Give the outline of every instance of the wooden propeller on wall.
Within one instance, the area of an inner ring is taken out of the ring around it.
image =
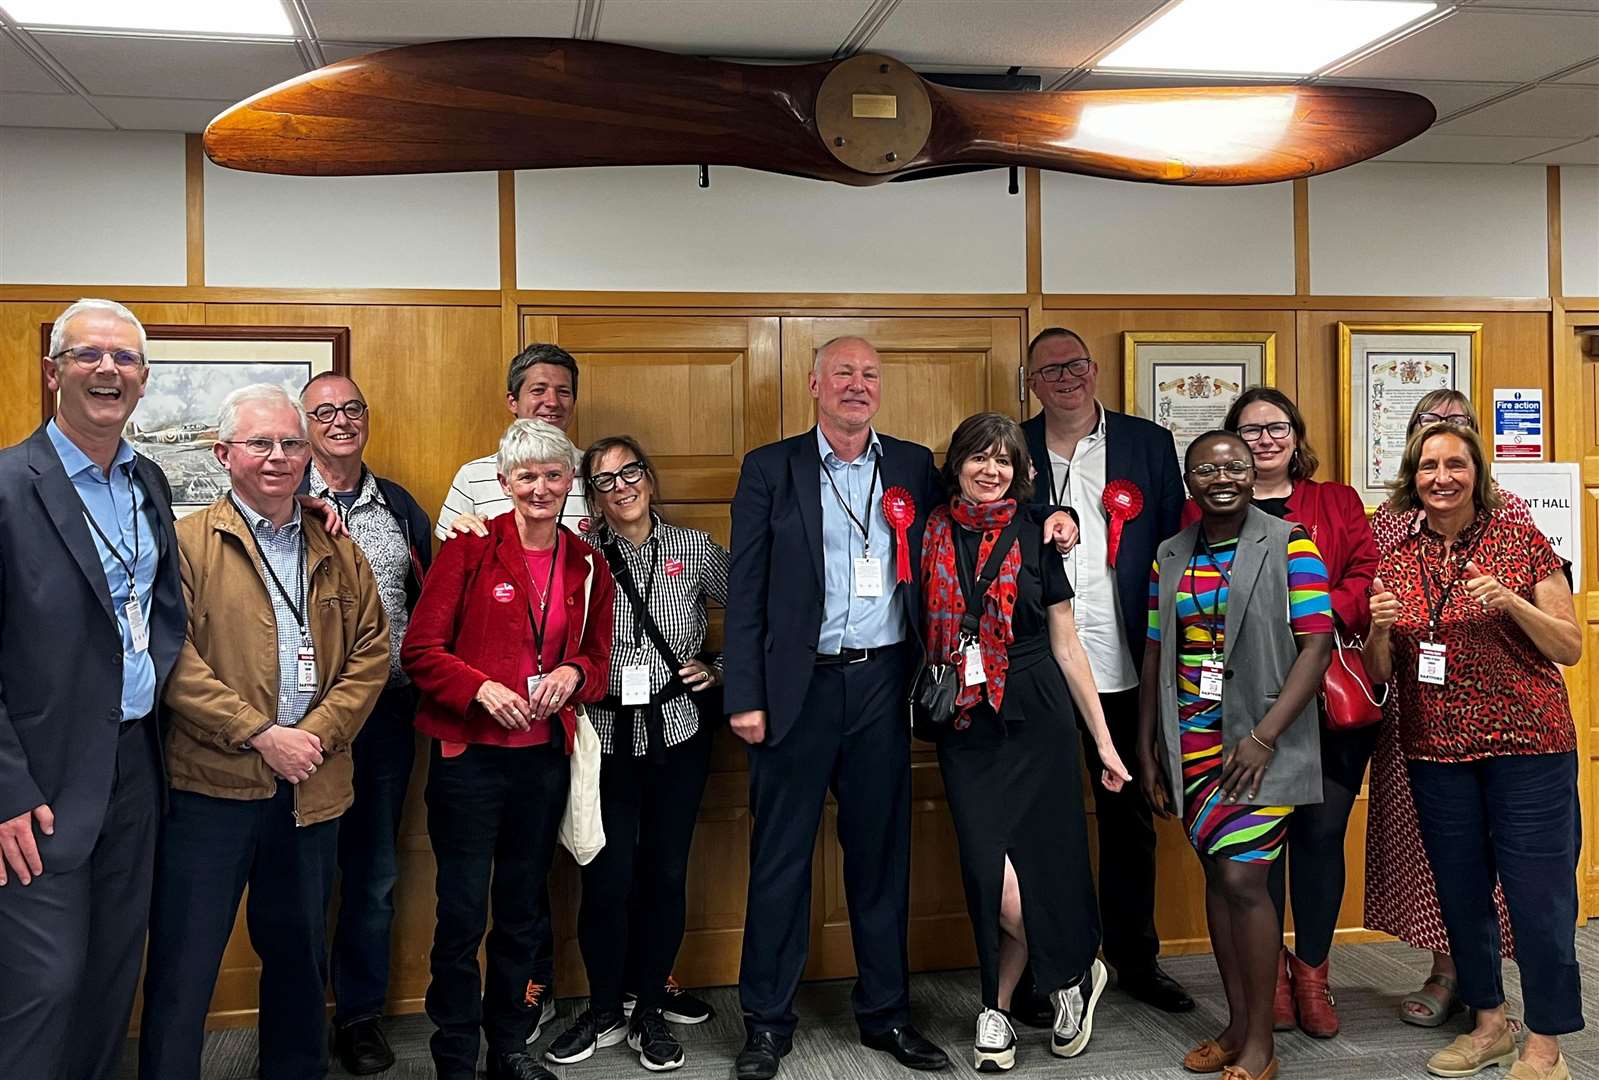
[[[1409,93],[1346,86],[1266,85],[1018,93],[953,89],[928,83],[899,61],[872,53],[818,64],[762,65],[715,61],[626,46],[568,39],[496,38],[405,46],[335,63],[265,91],[221,113],[204,132],[205,151],[217,164],[245,170],[302,175],[362,175],[601,166],[692,164],[737,166],[869,186],[924,170],[966,165],[1022,166],[1145,182],[1218,185],[1283,181],[1336,169],[1381,154],[1425,130],[1436,116],[1429,100]]]

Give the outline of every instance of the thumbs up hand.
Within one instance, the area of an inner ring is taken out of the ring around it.
[[[1505,588],[1497,578],[1484,572],[1474,560],[1468,560],[1465,569],[1465,583],[1469,596],[1490,610],[1497,611],[1508,611],[1516,600],[1515,594]]]
[[[1373,579],[1369,601],[1371,625],[1373,630],[1387,630],[1393,626],[1397,620],[1400,606],[1397,596],[1386,587],[1379,576]]]

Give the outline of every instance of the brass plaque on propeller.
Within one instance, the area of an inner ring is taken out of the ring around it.
[[[883,55],[862,54],[840,62],[828,73],[818,91],[815,110],[816,127],[827,149],[841,163],[860,172],[879,174],[898,171],[923,151],[931,126],[931,102],[920,77],[903,63]]]

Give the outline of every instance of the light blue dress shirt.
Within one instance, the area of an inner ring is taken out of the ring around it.
[[[53,418],[46,429],[68,478],[97,529],[85,522],[101,562],[123,643],[122,720],[127,721],[147,716],[154,708],[156,678],[150,651],[134,649],[131,628],[125,608],[130,598],[129,565],[133,568],[133,584],[147,628],[150,621],[154,581],[159,560],[159,534],[149,507],[149,496],[134,475],[134,452],[127,440],[120,441],[108,475],[62,432]],[[117,548],[116,554],[105,542],[108,538]]]
[[[885,483],[880,474],[873,487],[874,470],[882,456],[882,444],[873,430],[866,451],[850,463],[838,458],[818,425],[817,434],[821,475],[822,527],[825,598],[824,613],[817,649],[818,654],[835,654],[846,648],[873,648],[895,644],[905,638],[904,602],[894,578],[892,531],[883,514],[881,501]],[[866,556],[866,540],[849,515],[869,525],[870,556],[880,562],[884,595],[877,597],[856,596],[853,559]]]
[[[290,520],[280,527],[274,527],[269,520],[233,494],[232,503],[242,515],[255,538],[257,550],[253,552],[265,587],[271,599],[276,628],[279,693],[275,721],[280,726],[296,726],[310,709],[316,693],[298,689],[298,656],[302,644],[313,645],[309,603],[310,581],[307,553],[303,538],[301,507],[296,502]],[[291,597],[305,623],[304,631],[289,602]],[[318,658],[318,665],[328,662],[326,658]],[[270,568],[261,564],[262,555]]]

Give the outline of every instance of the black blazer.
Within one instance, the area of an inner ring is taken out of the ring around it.
[[[732,543],[724,654],[724,707],[728,713],[759,709],[767,710],[766,745],[779,743],[795,723],[807,692],[824,613],[821,481],[816,428],[803,434],[761,447],[745,455],[732,508]],[[882,446],[881,489],[901,486],[911,493],[917,515],[908,533],[913,580],[895,585],[902,597],[909,622],[907,638],[918,638],[923,597],[919,581],[922,535],[928,511],[943,500],[943,491],[929,448],[878,434]],[[884,567],[886,581],[893,581],[898,549],[892,539]]]
[[[82,864],[94,847],[108,804],[117,758],[121,716],[122,641],[105,574],[78,496],[43,425],[23,442],[0,451],[0,820],[9,819],[46,802],[55,814],[55,834],[38,837],[43,864],[51,872],[69,871]],[[150,653],[155,669],[157,703],[185,637],[186,615],[181,588],[169,482],[154,461],[136,454],[134,470],[148,497],[157,526],[158,560],[150,620]],[[157,760],[161,762],[159,722],[144,725]]]
[[[1104,409],[1106,432],[1106,483],[1123,478],[1135,484],[1144,495],[1144,508],[1138,516],[1125,523],[1116,564],[1117,593],[1127,642],[1135,668],[1141,665],[1148,628],[1150,576],[1158,544],[1179,532],[1185,494],[1172,433],[1147,419]],[[1048,503],[1051,497],[1049,460],[1046,443],[1044,414],[1039,414],[1021,424],[1027,439],[1030,458],[1040,480],[1035,481],[1033,502]],[[1076,509],[1095,511],[1108,519],[1102,507]]]

